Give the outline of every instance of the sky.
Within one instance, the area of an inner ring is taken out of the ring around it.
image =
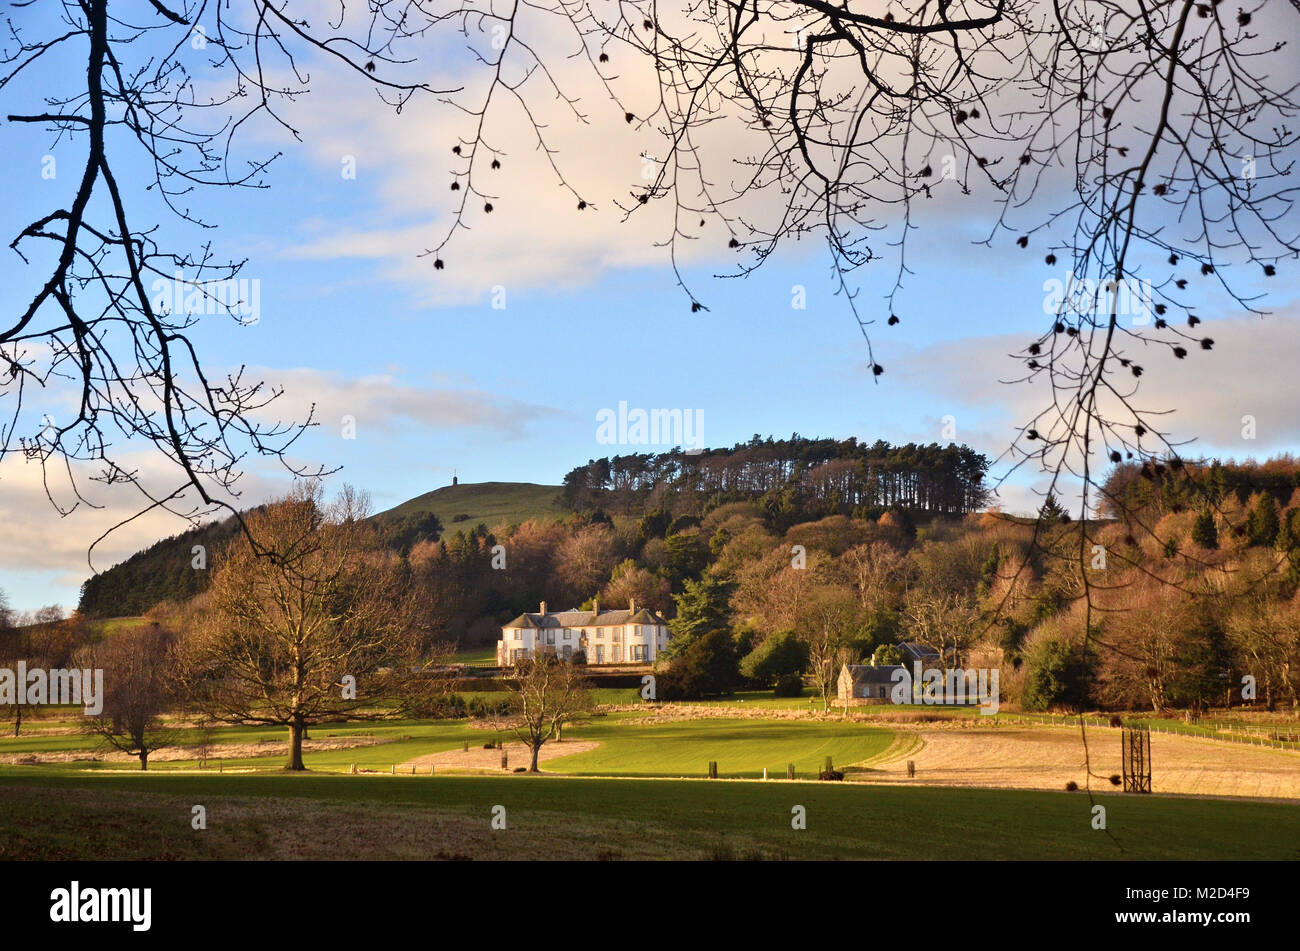
[[[285,111],[302,142],[267,123],[251,125],[238,157],[281,151],[260,189],[194,195],[192,200],[215,229],[201,232],[168,218],[146,186],[149,169],[126,142],[117,161],[138,221],[154,215],[180,243],[210,240],[222,255],[248,259],[241,276],[258,282],[258,319],[242,326],[224,317],[204,322],[195,335],[208,366],[246,371],[285,388],[277,415],[299,419],[312,404],[319,424],[294,449],[294,458],[340,468],[328,485],[351,483],[369,492],[376,511],[459,480],[559,483],[567,471],[598,456],[669,448],[601,443],[597,415],[617,407],[679,409],[699,415],[699,444],[723,447],[761,435],[965,442],[996,460],[1045,396],[1041,386],[1008,383],[1020,366],[1009,356],[1044,328],[1044,282],[1060,275],[1044,265],[1041,248],[1017,249],[1009,235],[986,247],[987,214],[942,196],[919,212],[893,328],[883,301],[898,264],[884,235],[876,247],[884,257],[855,275],[881,376],[873,376],[862,332],[832,279],[829,258],[815,242],[795,245],[741,281],[714,277],[736,261],[723,232],[704,229],[682,272],[707,311],[693,312],[656,240],[666,219],[651,214],[626,223],[611,201],[639,184],[644,146],[617,118],[582,129],[555,125],[573,181],[582,181],[594,207],[582,212],[555,181],[518,120],[492,132],[505,157],[491,184],[495,208],[442,252],[448,267],[438,272],[423,254],[449,222],[451,147],[466,118],[437,100],[415,104],[393,116],[363,83],[321,70],[309,94]],[[1154,357],[1141,393],[1144,406],[1178,411],[1166,421],[1173,438],[1195,439],[1184,453],[1262,458],[1300,446],[1296,285],[1283,279],[1268,285],[1267,318],[1246,315],[1207,289],[1197,306],[1216,348],[1181,361]],[[71,609],[90,570],[86,550],[108,525],[133,509],[136,498],[106,490],[64,517],[46,501],[37,468],[14,455],[0,461],[0,588],[19,611],[55,602]],[[0,216],[9,234],[69,199],[85,143],[10,124],[3,129],[6,179],[17,183]],[[122,528],[97,546],[91,563],[100,570],[186,525],[157,512]],[[0,260],[0,302],[11,313],[30,297],[38,271],[10,254]],[[239,502],[251,505],[285,491],[289,483],[277,467],[252,458]],[[1044,481],[1022,470],[1001,487],[997,502],[1009,511],[1034,511]],[[145,474],[166,469],[141,446],[134,457]],[[40,175],[46,155],[56,156],[61,175]],[[1242,417],[1255,418],[1253,438],[1243,438]]]

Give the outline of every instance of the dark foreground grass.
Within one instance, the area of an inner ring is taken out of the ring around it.
[[[1169,797],[1103,795],[1109,833],[1092,829],[1091,803],[1085,794],[807,783],[451,776],[408,776],[115,774],[0,768],[0,856],[6,858],[490,858],[706,858],[722,856],[804,859],[1300,859],[1300,807],[1282,804]],[[207,807],[207,831],[191,830],[191,808],[197,803]],[[504,807],[507,829],[493,831],[490,820],[495,806]],[[806,809],[807,830],[791,829],[793,807]]]

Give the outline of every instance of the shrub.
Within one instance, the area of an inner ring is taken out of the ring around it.
[[[806,669],[809,658],[808,646],[791,631],[783,631],[771,635],[741,662],[740,669],[742,673],[760,687],[767,687],[792,675],[798,675]]]
[[[1065,787],[1067,791],[1078,791],[1079,787],[1076,781],[1068,781]]]
[[[660,699],[665,701],[698,699],[705,696],[727,694],[734,691],[740,680],[740,676],[734,642],[727,630],[716,630],[697,638],[657,679],[657,692]]]
[[[512,700],[510,696],[491,698],[487,698],[480,696],[473,696],[466,705],[466,713],[469,717],[480,719],[503,715],[509,712]]]
[[[804,688],[802,676],[796,672],[785,675],[778,680],[773,691],[774,697],[786,698],[803,696]]]
[[[819,773],[819,779],[823,781],[843,781],[845,773],[837,770],[824,770]]]
[[[1023,701],[1025,708],[1032,711],[1043,711],[1060,704],[1076,703],[1081,695],[1083,672],[1077,653],[1064,640],[1048,639],[1037,644],[1028,654],[1026,660],[1027,672]]]

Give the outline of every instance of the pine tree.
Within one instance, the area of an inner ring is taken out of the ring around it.
[[[1280,519],[1276,501],[1270,493],[1259,493],[1251,509],[1247,525],[1248,537],[1252,545],[1269,546],[1274,544],[1280,528]]]
[[[1202,510],[1196,517],[1191,530],[1191,541],[1201,548],[1213,550],[1218,548],[1218,533],[1213,514],[1208,510]]]
[[[1039,512],[1039,519],[1046,524],[1054,524],[1063,521],[1067,515],[1066,510],[1058,502],[1053,493],[1049,492]]]

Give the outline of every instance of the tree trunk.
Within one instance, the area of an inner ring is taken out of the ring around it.
[[[302,741],[305,730],[303,721],[296,718],[289,723],[290,736],[290,747],[289,760],[286,768],[291,771],[304,771],[305,767],[302,757]]]
[[[538,773],[538,762],[541,743],[537,743],[531,746],[531,761],[529,771],[531,773]]]
[[[141,765],[141,770],[147,770],[148,756],[148,750],[142,750],[138,755]]]

